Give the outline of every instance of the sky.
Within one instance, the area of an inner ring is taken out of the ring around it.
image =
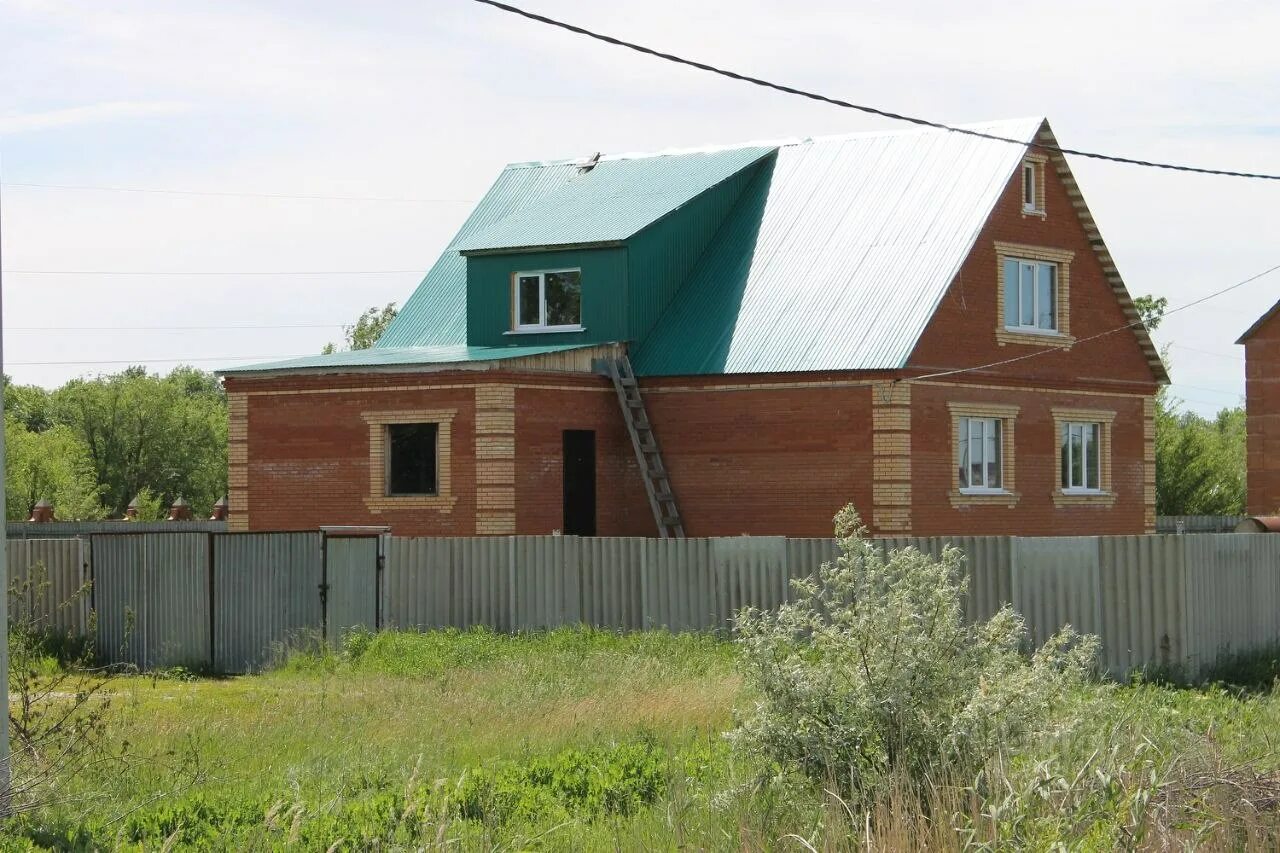
[[[367,307],[404,301],[506,162],[900,128],[892,122],[714,77],[574,36],[465,0],[170,3],[86,0],[0,0],[0,164],[5,370],[19,382],[47,385],[140,363],[163,373],[180,361],[210,370],[236,362],[316,353]],[[1280,173],[1280,57],[1270,39],[1280,28],[1280,3],[1115,3],[793,2],[678,0],[523,0],[527,8],[703,61],[878,107],[955,124],[1045,114],[1063,146],[1220,168]],[[1164,295],[1174,308],[1280,263],[1280,183],[1191,175],[1075,159],[1070,163],[1131,293]],[[1168,351],[1176,398],[1204,415],[1243,400],[1243,349],[1232,342],[1280,296],[1280,271],[1166,320],[1155,337]],[[193,194],[127,192],[83,187],[182,190]]]

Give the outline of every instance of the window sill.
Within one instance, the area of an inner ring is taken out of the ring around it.
[[[1055,507],[1095,506],[1110,507],[1114,505],[1116,498],[1115,492],[1095,490],[1090,491],[1078,490],[1064,490],[1058,489],[1052,494]]]
[[[508,336],[519,335],[556,334],[583,332],[587,330],[584,326],[579,325],[577,326],[558,326],[536,327],[528,327],[505,331],[503,334]]]
[[[434,510],[444,513],[451,512],[457,500],[457,496],[445,495],[405,495],[401,496],[389,496],[365,497],[364,502],[369,511],[376,514],[386,511],[407,510]]]
[[[1015,492],[1001,490],[952,490],[949,495],[952,507],[975,506],[997,506],[1014,507],[1018,501],[1019,495]]]
[[[1043,209],[1023,207],[1021,212],[1023,216],[1034,216],[1042,219],[1046,217],[1046,211]]]
[[[1020,344],[1044,347],[1049,346],[1068,348],[1074,344],[1076,339],[1059,331],[1038,331],[1031,329],[1025,329],[1005,327],[999,327],[996,332],[996,338],[999,345],[1003,346],[1007,344]]]

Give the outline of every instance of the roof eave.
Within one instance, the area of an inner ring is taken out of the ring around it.
[[[522,254],[544,252],[616,248],[625,246],[627,238],[613,240],[577,243],[538,245],[494,247],[462,249],[458,250],[459,254],[465,257]]]
[[[1234,343],[1238,345],[1243,345],[1269,321],[1275,316],[1280,313],[1280,300],[1253,323]]]

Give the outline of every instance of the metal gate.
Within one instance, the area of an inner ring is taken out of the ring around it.
[[[332,644],[337,644],[346,631],[359,627],[374,631],[381,627],[379,602],[383,559],[383,530],[362,531],[326,531],[324,549],[324,576],[321,588],[324,616],[325,638]]]

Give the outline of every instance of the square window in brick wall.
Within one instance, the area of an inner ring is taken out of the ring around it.
[[[416,495],[436,495],[438,490],[437,475],[438,425],[434,423],[387,424],[387,441],[390,451],[387,455],[386,495],[391,496]]]

